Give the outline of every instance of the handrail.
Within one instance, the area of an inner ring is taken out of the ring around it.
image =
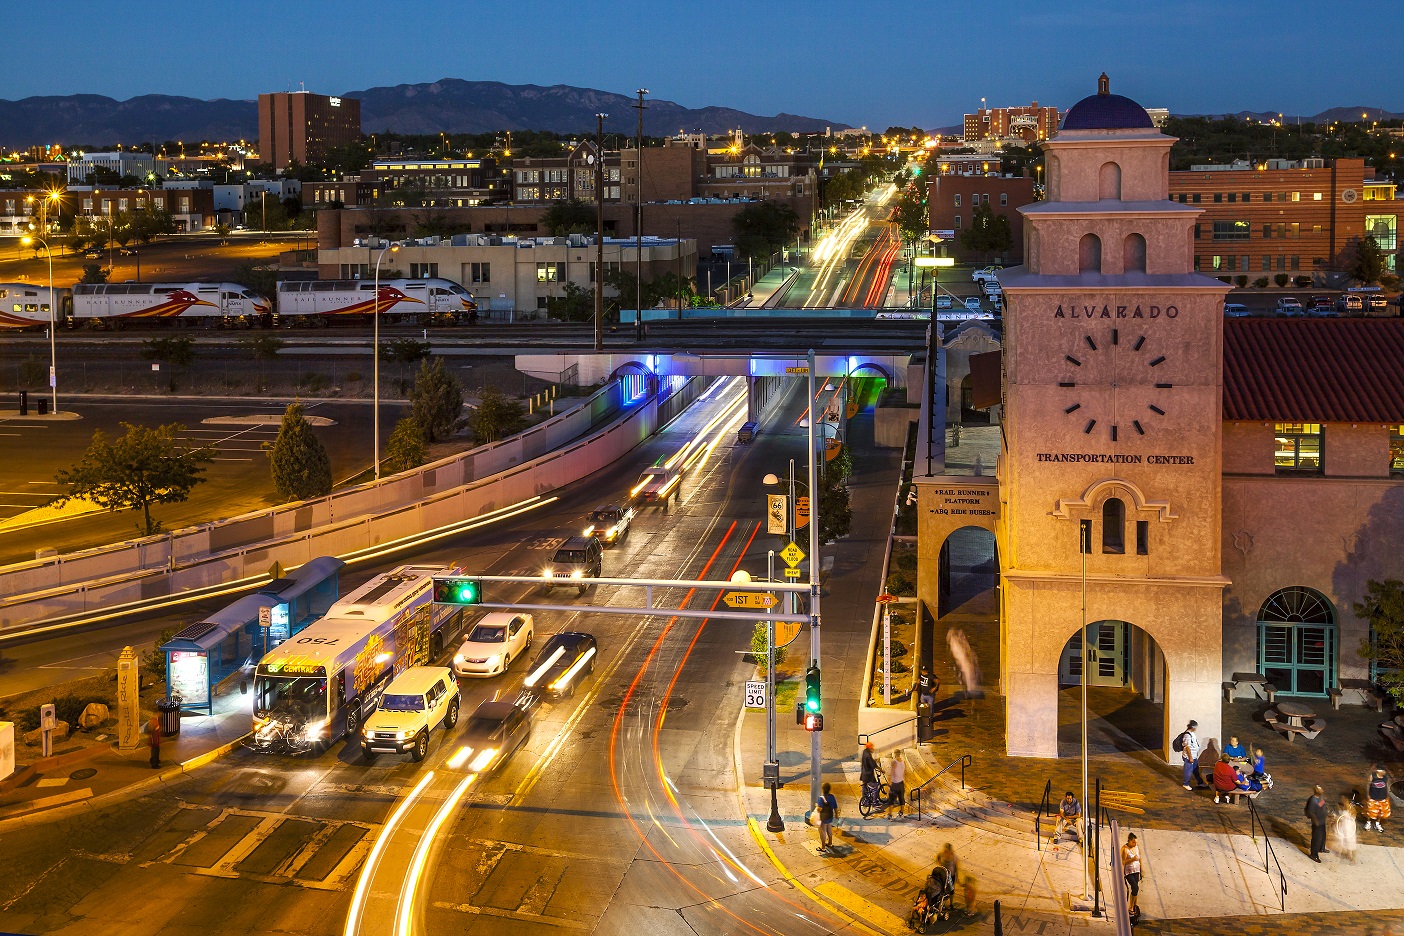
[[[884,727],[869,733],[859,733],[858,738],[860,748],[867,743],[872,738],[888,730],[916,721],[918,716],[913,716],[902,721]]]
[[[1268,862],[1270,856],[1273,865],[1276,865],[1280,880],[1279,885],[1280,909],[1285,913],[1285,902],[1287,891],[1286,879],[1271,843],[1266,826],[1257,811],[1252,797],[1246,797],[1249,806],[1250,816],[1250,837],[1255,838],[1254,828],[1262,828],[1265,847],[1264,868],[1265,872],[1271,877],[1271,868]]]
[[[965,753],[947,765],[912,791],[910,798],[917,811],[917,819],[921,820],[921,802],[923,789],[953,767],[959,764],[961,768],[961,789],[966,790],[965,775],[965,768],[973,763],[972,755]]]
[[[1037,850],[1041,851],[1041,844],[1042,840],[1041,831],[1041,818],[1047,811],[1051,790],[1051,779],[1046,781],[1044,792],[1035,813],[1035,822],[1036,844]]]

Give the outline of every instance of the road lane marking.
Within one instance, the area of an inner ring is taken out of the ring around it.
[[[747,816],[747,824],[753,838],[758,843],[773,865],[787,882],[828,912],[849,923],[852,927],[871,936],[883,936],[885,935],[864,925],[816,893],[801,882],[782,864],[770,845],[755,819]]]
[[[908,931],[904,920],[834,881],[826,881],[816,885],[816,891],[868,922],[877,926],[896,936]]]
[[[435,901],[432,906],[437,909],[451,910],[474,915],[484,915],[550,925],[577,930],[592,930],[594,925],[563,918],[545,916],[517,911],[512,911],[491,907],[480,907],[470,904],[459,904],[442,901]]]

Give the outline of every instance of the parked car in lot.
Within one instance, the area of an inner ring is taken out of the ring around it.
[[[989,281],[997,281],[998,273],[1000,272],[1000,268],[992,266],[988,266],[983,268],[975,270],[972,274],[972,280],[977,283],[983,284]]]
[[[534,633],[534,623],[531,615],[506,612],[494,612],[486,615],[471,628],[453,658],[453,671],[460,676],[493,676],[506,672],[513,660],[527,653],[531,649]]]
[[[567,538],[557,550],[543,571],[544,583],[543,590],[549,593],[557,585],[574,585],[578,587],[579,593],[583,595],[589,586],[586,580],[600,577],[602,569],[602,546],[595,536],[576,536]]]
[[[615,505],[599,506],[590,513],[588,524],[581,535],[588,536],[595,536],[606,546],[611,546],[624,541],[627,537],[635,512],[631,507]]]
[[[362,729],[361,747],[365,758],[370,759],[381,753],[409,753],[416,763],[426,756],[430,732],[441,724],[451,730],[459,720],[460,695],[458,684],[453,672],[446,667],[417,666],[407,668],[387,686],[374,713],[366,720]]]
[[[1381,295],[1372,295],[1364,303],[1367,312],[1372,315],[1380,316],[1388,314],[1388,308],[1390,301],[1385,297]]]
[[[951,296],[944,294],[938,294],[935,300],[935,307],[938,311],[943,310],[949,310],[953,308],[953,301]]]
[[[561,632],[548,639],[542,646],[532,664],[523,684],[526,689],[540,694],[561,697],[571,697],[583,678],[593,673],[598,648],[595,636],[582,632]]]
[[[449,762],[452,767],[456,759],[464,769],[482,775],[487,775],[501,768],[527,740],[531,734],[532,718],[531,712],[506,701],[485,701],[478,706],[470,717],[460,738],[462,746]]]
[[[976,312],[981,311],[981,300],[977,297],[971,296],[973,297],[967,297],[964,301],[964,305],[967,310]]]
[[[1275,308],[1275,314],[1280,317],[1297,317],[1305,315],[1305,310],[1300,301],[1294,297],[1283,297],[1278,299]]]
[[[1336,307],[1338,311],[1346,314],[1357,313],[1361,313],[1364,308],[1364,303],[1362,297],[1357,294],[1342,293],[1337,299]]]
[[[1307,309],[1314,314],[1317,310],[1334,309],[1335,303],[1330,297],[1320,296],[1311,297],[1307,305]]]
[[[1246,305],[1238,303],[1229,303],[1225,302],[1223,309],[1225,317],[1231,317],[1235,318],[1248,317],[1250,313]]]

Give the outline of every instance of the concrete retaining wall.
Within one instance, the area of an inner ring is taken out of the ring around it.
[[[636,404],[614,423],[564,448],[552,448],[584,432],[600,412],[608,412],[618,391],[613,385],[599,392],[580,408],[515,437],[422,468],[310,502],[302,502],[164,536],[0,569],[0,593],[12,595],[0,607],[0,628],[156,598],[263,574],[274,561],[293,566],[320,555],[341,555],[469,519],[567,485],[613,462],[652,434],[659,427],[659,406],[673,411],[682,401],[652,398]],[[691,402],[706,384],[693,380],[672,396]]]

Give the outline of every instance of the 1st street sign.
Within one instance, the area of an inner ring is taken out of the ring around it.
[[[723,601],[732,608],[741,609],[750,609],[767,610],[775,606],[779,603],[778,597],[771,593],[749,592],[729,592],[724,596]]]

